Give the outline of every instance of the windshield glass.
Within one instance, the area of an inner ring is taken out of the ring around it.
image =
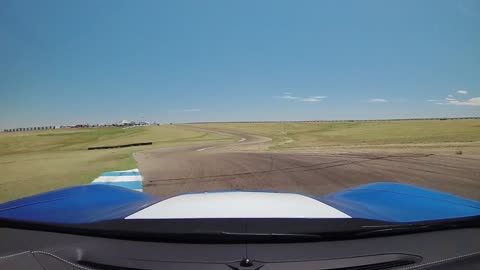
[[[81,224],[116,224],[120,220],[253,219],[343,220],[344,231],[363,230],[369,225],[416,224],[434,221],[472,218],[480,215],[480,12],[480,2],[471,0],[434,1],[112,1],[25,1],[3,0],[0,7],[0,220],[53,224],[75,227]]]

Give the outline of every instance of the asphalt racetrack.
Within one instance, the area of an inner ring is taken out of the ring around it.
[[[480,201],[480,159],[470,157],[404,153],[400,154],[330,154],[277,153],[262,151],[248,151],[249,147],[256,144],[263,143],[268,139],[235,133],[242,138],[236,143],[225,146],[206,145],[157,149],[136,153],[135,156],[144,179],[144,192],[164,197],[186,193],[225,190],[265,190],[302,193],[313,195],[322,195],[363,184],[375,182],[397,182],[419,186],[446,192]]]

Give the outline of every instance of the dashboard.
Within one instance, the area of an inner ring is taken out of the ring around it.
[[[416,269],[441,270],[454,269],[480,269],[480,229],[470,228],[348,240],[283,243],[183,243],[123,240],[62,233],[8,228],[0,228],[0,269],[65,270],[91,269],[105,270],[198,269],[229,270],[282,270],[287,269],[310,270],[366,270],[399,269],[405,270]]]

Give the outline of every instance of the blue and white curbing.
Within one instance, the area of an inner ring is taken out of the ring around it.
[[[143,191],[143,179],[138,169],[131,169],[133,170],[107,172],[103,173],[90,184],[100,184],[113,185],[131,189],[141,192]]]

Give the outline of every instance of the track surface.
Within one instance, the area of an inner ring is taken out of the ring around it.
[[[144,178],[144,192],[161,196],[171,196],[184,193],[234,189],[243,190],[269,190],[291,192],[297,192],[314,195],[322,195],[363,184],[375,182],[396,182],[416,185],[451,193],[480,201],[480,158],[417,154],[403,154],[397,155],[385,154],[298,154],[255,152],[239,152],[238,149],[247,149],[252,145],[265,142],[264,138],[235,133],[223,132],[233,134],[240,137],[239,142],[226,146],[205,145],[157,149],[136,153],[135,157]]]

